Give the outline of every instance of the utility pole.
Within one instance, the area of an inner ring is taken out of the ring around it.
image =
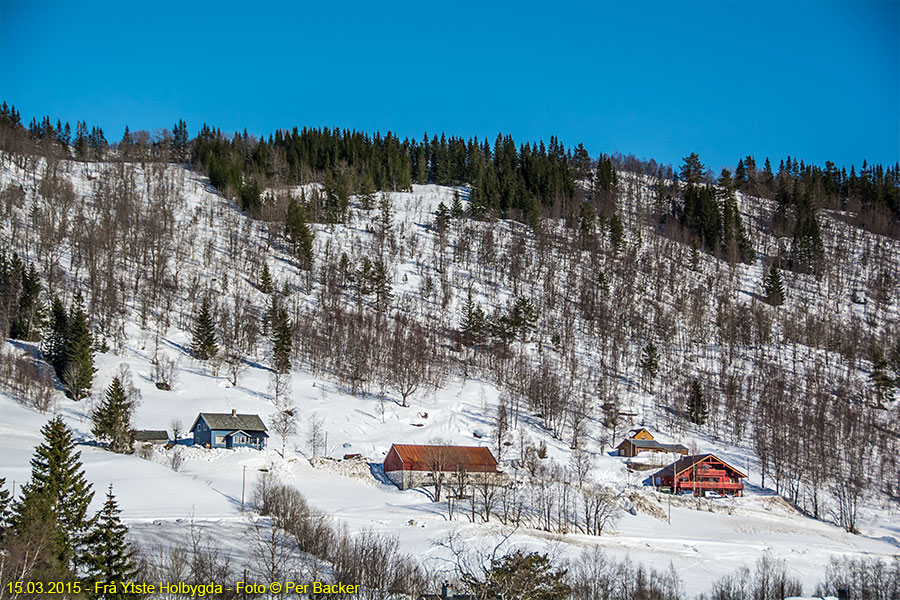
[[[244,507],[245,484],[246,478],[246,465],[243,466],[242,481],[241,504],[241,510],[243,513]]]

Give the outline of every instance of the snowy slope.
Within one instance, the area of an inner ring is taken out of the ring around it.
[[[286,456],[280,456],[280,440],[272,433],[268,450],[210,450],[182,445],[170,450],[156,450],[150,459],[112,454],[94,445],[88,417],[110,379],[125,365],[142,396],[133,420],[135,428],[168,429],[176,418],[186,431],[199,411],[257,413],[268,423],[275,409],[269,387],[271,376],[264,353],[250,361],[235,387],[224,374],[188,357],[191,297],[180,298],[182,317],[157,339],[151,331],[141,330],[136,314],[129,317],[121,349],[98,356],[93,398],[76,404],[59,393],[54,407],[76,433],[86,473],[95,490],[93,509],[99,508],[103,490],[111,483],[135,539],[146,544],[184,542],[188,522],[228,532],[235,557],[250,515],[241,511],[242,485],[246,475],[246,497],[264,468],[279,480],[296,486],[310,502],[355,532],[371,529],[397,534],[402,548],[436,569],[446,568],[447,550],[436,544],[454,530],[474,545],[490,546],[510,532],[497,521],[472,524],[465,515],[450,521],[446,503],[435,504],[420,489],[401,492],[378,477],[378,465],[393,442],[424,443],[438,439],[458,444],[486,445],[500,392],[492,382],[450,374],[442,388],[419,391],[407,408],[374,392],[354,397],[328,379],[299,368],[291,373],[291,395],[303,417],[298,433],[288,440]],[[852,535],[831,524],[806,518],[763,488],[752,450],[694,431],[669,431],[651,396],[634,384],[635,373],[623,373],[625,401],[640,415],[634,421],[653,425],[661,439],[716,453],[750,471],[748,497],[716,503],[664,499],[642,489],[645,500],[671,516],[671,523],[639,510],[635,516],[623,510],[614,531],[599,537],[519,529],[508,539],[509,548],[521,547],[573,558],[593,545],[664,570],[671,563],[682,576],[689,594],[707,591],[711,580],[753,563],[764,553],[786,559],[791,573],[810,587],[822,579],[824,566],[832,555],[897,555],[900,551],[900,513],[896,504],[865,506],[861,535]],[[218,275],[212,285],[224,286],[223,279],[253,295],[253,273],[248,269],[234,273],[223,266],[227,240],[211,215],[234,226],[247,228],[257,248],[267,247],[264,225],[249,220],[207,186],[205,178],[171,165],[165,175],[178,185],[184,198],[175,220],[197,241],[182,267],[187,271]],[[30,456],[48,417],[2,393],[0,401],[0,468],[9,484],[27,481]],[[425,229],[439,201],[449,206],[457,189],[415,185],[411,193],[390,193],[395,232],[403,244],[432,244],[434,235]],[[341,474],[341,467],[316,468],[309,462],[306,424],[314,417],[323,418],[329,457],[360,452],[373,466],[369,478]],[[591,479],[625,490],[639,490],[641,477],[628,472],[623,459],[609,455],[609,441],[590,435],[586,446],[594,461]],[[347,251],[372,243],[369,218],[360,212],[345,226],[316,226],[316,254],[329,247]],[[426,270],[411,249],[393,270],[394,293],[400,306],[404,294],[416,294]],[[555,439],[534,419],[520,425],[528,439],[545,442],[551,459],[566,465],[571,453],[567,441]],[[177,382],[174,391],[161,391],[154,386],[152,359],[158,343],[159,350],[177,360]],[[102,166],[62,163],[78,194],[90,196]],[[269,263],[277,282],[295,285],[299,277],[295,264],[274,246]],[[760,265],[737,266],[738,301],[746,301],[761,279]],[[513,298],[512,290],[477,287],[476,298],[487,306],[503,306]],[[33,191],[35,183],[6,161],[1,161],[0,185],[16,182]],[[454,297],[446,311],[456,323],[467,282],[460,273]],[[173,452],[182,454],[185,462],[177,472],[168,465]],[[591,347],[578,349],[588,365],[597,355]],[[517,231],[519,224],[500,223],[499,231]],[[792,283],[797,289],[815,284],[801,279]],[[203,254],[206,246],[214,248],[212,260]],[[20,346],[5,345],[7,351],[20,352]],[[888,307],[893,320],[899,307]],[[302,298],[314,303],[314,292]],[[62,264],[71,258],[64,249]],[[810,310],[829,310],[824,304]]]

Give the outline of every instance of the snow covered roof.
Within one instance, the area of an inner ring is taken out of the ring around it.
[[[663,444],[655,440],[636,439],[630,438],[620,443],[618,447],[620,447],[629,442],[637,448],[646,449],[662,449],[675,452],[686,452],[689,450],[685,446],[678,444]]]

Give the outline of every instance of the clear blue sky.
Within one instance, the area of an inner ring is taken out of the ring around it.
[[[900,2],[783,0],[778,2],[703,1],[481,2],[233,2],[215,1],[147,2],[127,0],[103,2],[0,1],[0,99],[16,105],[25,120],[45,115],[102,126],[109,140],[120,140],[123,128],[156,130],[184,117],[193,135],[204,121],[230,132],[239,129],[259,134],[294,126],[333,126],[419,137],[425,132],[494,138],[500,129],[520,141],[557,137],[568,146],[583,142],[591,154],[619,151],[674,164],[693,150],[715,171],[746,154],[777,159],[789,154],[816,163],[860,164],[864,160],[891,164],[900,159]]]

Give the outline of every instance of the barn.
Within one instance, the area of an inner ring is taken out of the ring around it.
[[[684,491],[691,491],[694,495],[701,496],[711,492],[723,495],[742,496],[743,486],[742,480],[748,476],[712,454],[690,455],[682,458],[653,474],[652,479],[653,485],[664,491],[677,494]]]
[[[384,461],[384,472],[389,479],[402,490],[427,484],[433,472],[456,472],[461,470],[471,474],[486,473],[496,473],[498,463],[488,448],[484,447],[440,445],[393,444]]]

